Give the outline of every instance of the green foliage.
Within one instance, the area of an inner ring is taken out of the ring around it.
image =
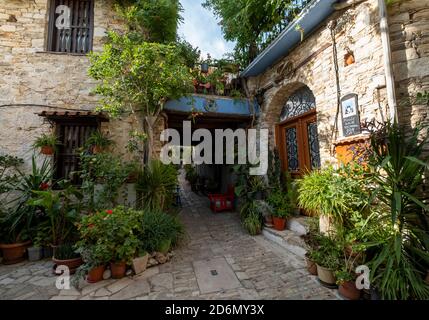
[[[280,189],[281,187],[282,173],[282,166],[281,162],[277,148],[274,149],[269,151],[268,158],[269,165],[268,168],[268,180],[270,187],[274,188],[275,189]]]
[[[212,10],[221,21],[222,30],[226,40],[232,41],[236,41],[235,54],[236,59],[245,67],[254,59],[261,49],[262,49],[278,35],[288,23],[290,23],[299,12],[301,6],[309,1],[276,0],[272,1],[244,0],[231,1],[227,0],[206,0],[203,6]]]
[[[125,184],[130,174],[136,170],[134,164],[125,162],[120,159],[120,157],[109,153],[91,154],[82,153],[80,156],[81,164],[81,171],[77,172],[83,180],[82,185],[82,189],[86,197],[87,204],[86,205],[89,211],[93,211],[114,206],[117,205],[117,201],[121,187]]]
[[[140,201],[142,202],[143,206],[153,210],[158,209],[164,210],[169,208],[173,202],[174,196],[178,183],[177,177],[178,173],[174,165],[164,165],[160,160],[152,160],[144,169],[139,178],[135,189],[142,194]]]
[[[54,258],[60,260],[67,260],[77,258],[79,257],[79,253],[75,250],[72,244],[68,243],[67,243],[59,246],[54,249]]]
[[[367,203],[367,199],[364,191],[364,182],[360,179],[355,179],[351,176],[344,173],[346,169],[342,168],[335,170],[332,166],[327,168],[310,172],[299,181],[298,192],[299,194],[298,199],[300,207],[316,214],[321,214],[332,217],[335,223],[339,226],[343,224],[344,220],[347,220],[351,213],[355,211],[359,211],[364,209]]]
[[[77,230],[75,224],[80,217],[81,209],[81,202],[83,198],[83,194],[68,182],[60,182],[61,191],[55,191],[50,190],[46,191],[33,191],[35,197],[28,201],[28,206],[29,205],[35,208],[43,208],[47,220],[39,224],[39,228],[46,225],[48,233],[47,237],[51,245],[57,246],[73,242],[77,240]]]
[[[429,256],[428,252],[429,240],[429,216],[428,197],[422,192],[423,178],[425,171],[428,167],[427,158],[423,157],[423,151],[428,139],[428,129],[419,125],[408,135],[405,129],[396,124],[386,123],[372,133],[371,140],[373,153],[369,162],[369,169],[371,173],[369,181],[372,191],[372,199],[376,199],[381,211],[377,217],[377,223],[388,231],[387,236],[379,241],[377,249],[371,258],[371,278],[378,285],[383,297],[387,299],[429,299],[429,288],[423,279],[429,267]]]
[[[116,33],[110,32],[108,42],[101,53],[96,53],[91,56],[91,65],[89,73],[93,78],[100,81],[96,88],[96,93],[101,95],[101,109],[113,116],[117,116],[124,112],[140,111],[146,116],[157,116],[162,109],[167,99],[176,99],[186,95],[192,90],[192,79],[189,69],[182,62],[180,52],[176,46],[145,42],[136,44],[128,35],[120,35]]]
[[[115,143],[109,138],[109,137],[105,135],[99,130],[97,130],[89,136],[86,142],[86,146],[96,146],[104,149],[109,147],[110,146]]]
[[[341,245],[334,238],[318,235],[317,240],[318,246],[309,250],[309,258],[320,266],[335,271],[339,269],[341,262],[341,258],[343,253]]]
[[[262,225],[260,213],[255,210],[255,211],[252,210],[251,212],[247,214],[247,215],[242,222],[244,227],[248,232],[250,235],[255,236],[260,234],[262,230]]]
[[[38,137],[33,144],[33,147],[36,148],[40,148],[46,146],[47,146],[51,147],[55,149],[60,142],[59,142],[58,138],[55,133],[47,134],[45,133]]]
[[[7,211],[1,218],[3,227],[8,231],[2,233],[3,240],[11,243],[30,238],[35,228],[44,218],[36,214],[36,209],[29,205],[29,201],[35,198],[34,190],[42,190],[50,187],[49,182],[52,177],[52,171],[49,160],[46,158],[40,166],[37,165],[36,159],[33,155],[32,162],[32,172],[26,173],[16,167],[17,174],[14,179],[13,188],[13,193],[3,201]]]
[[[140,219],[143,231],[139,238],[141,243],[140,246],[140,250],[148,252],[160,251],[161,248],[166,241],[171,241],[172,246],[175,246],[184,234],[184,228],[177,216],[169,214],[156,210],[146,210]]]
[[[287,195],[283,191],[279,190],[273,190],[275,191],[271,192],[267,200],[268,204],[271,206],[272,210],[272,215],[276,217],[282,218],[286,218],[292,215],[293,210],[294,208],[291,203]]]
[[[126,0],[124,1],[117,1],[119,11],[126,20],[131,34],[138,38],[148,42],[167,43],[176,41],[177,35],[178,24],[183,21],[182,17],[180,15],[183,10],[179,0]]]

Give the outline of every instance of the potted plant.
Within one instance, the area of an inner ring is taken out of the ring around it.
[[[99,130],[98,130],[94,132],[93,132],[87,140],[86,145],[92,148],[92,153],[95,154],[101,153],[106,150],[109,146],[113,145],[114,143],[109,137],[105,135]]]
[[[82,193],[68,182],[63,181],[59,181],[58,184],[61,189],[60,191],[46,190],[48,191],[33,191],[35,197],[27,202],[29,205],[36,208],[43,208],[44,212],[46,216],[46,220],[38,227],[47,229],[53,250],[53,260],[55,264],[54,269],[59,265],[68,265],[72,273],[83,261],[73,248],[73,244],[77,241],[77,228],[75,224],[80,216],[81,204],[83,197]]]
[[[318,278],[322,285],[329,287],[336,287],[335,271],[339,270],[341,251],[338,244],[332,239],[328,237],[324,236],[320,236],[320,243],[317,249],[314,250],[311,257],[316,262]]]
[[[350,271],[346,269],[345,269],[340,270],[335,272],[336,282],[339,287],[338,291],[341,296],[349,300],[359,300],[361,293],[356,287],[356,278]]]
[[[3,264],[13,264],[21,262],[25,260],[26,256],[26,249],[30,246],[31,242],[28,235],[24,229],[19,231],[16,230],[10,231],[10,224],[3,221],[0,227],[1,234],[0,243],[0,250],[2,251],[3,259]]]
[[[140,224],[136,223],[138,214],[138,212],[127,210],[123,207],[118,207],[112,210],[105,210],[103,222],[105,222],[104,231],[104,236],[99,241],[106,246],[111,255],[110,267],[112,278],[117,279],[123,278],[126,272],[127,264],[131,264],[132,260],[138,252],[140,242],[138,238],[141,226]]]
[[[291,206],[286,195],[279,189],[273,192],[268,198],[268,202],[272,208],[272,212],[274,228],[279,231],[283,231],[285,229],[287,220],[286,220],[291,214],[292,207]]]
[[[312,275],[317,275],[317,264],[316,266],[314,255],[313,257],[314,251],[312,250],[308,250],[305,255],[306,265],[308,272]]]
[[[53,155],[56,149],[58,144],[60,143],[57,137],[54,133],[48,134],[45,133],[38,137],[33,144],[34,149],[35,148],[39,148],[41,149],[41,153],[45,155]]]
[[[95,283],[103,280],[103,276],[107,263],[111,260],[111,255],[109,251],[107,246],[103,242],[99,242],[93,245],[89,245],[84,242],[76,243],[76,250],[81,256],[84,263],[79,269],[79,273],[87,273],[87,277],[86,279],[88,283]]]
[[[58,266],[66,266],[70,270],[70,274],[74,274],[76,271],[83,263],[82,259],[79,253],[74,249],[74,245],[70,243],[66,243],[54,247],[53,256],[52,261],[53,259],[54,264],[53,268],[55,273]]]

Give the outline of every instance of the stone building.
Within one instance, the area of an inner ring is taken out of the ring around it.
[[[109,134],[116,144],[115,151],[129,158],[125,147],[129,138],[129,131],[142,129],[138,119],[128,118],[110,121],[95,111],[97,104],[97,97],[92,93],[95,83],[88,75],[89,59],[88,53],[92,51],[96,52],[102,50],[107,30],[121,30],[125,26],[114,10],[114,0],[0,0],[0,152],[22,157],[29,166],[33,152],[32,143],[42,133],[57,130],[62,137],[64,143],[71,148],[82,145],[89,132],[97,127]],[[62,23],[61,16],[64,12],[64,6],[70,10],[71,29],[63,29],[57,27],[56,22]],[[59,153],[68,151],[59,149]],[[58,158],[58,162],[65,161]]]
[[[242,73],[251,96],[256,96],[261,108],[258,126],[270,129],[272,146],[277,145],[285,168],[298,176],[306,168],[314,168],[340,157],[351,158],[351,147],[366,141],[367,135],[361,123],[375,119],[381,121],[398,115],[400,122],[413,125],[418,121],[427,119],[427,106],[414,104],[414,94],[429,89],[429,0],[410,0],[396,1],[388,7],[385,17],[379,6],[381,0],[313,0],[304,8],[298,18],[285,29]],[[95,83],[87,74],[89,63],[88,51],[101,51],[107,29],[120,30],[123,24],[113,8],[113,0],[0,0],[0,152],[23,157],[29,165],[32,154],[32,143],[39,134],[55,129],[65,138],[64,130],[68,130],[69,144],[75,146],[83,143],[79,138],[98,127],[109,134],[116,143],[115,152],[130,157],[125,150],[130,131],[142,128],[139,119],[127,118],[109,121],[95,111],[98,98],[92,93]],[[206,106],[211,100],[201,98],[200,112],[211,114],[200,125],[212,127],[217,123],[228,124],[224,117],[232,115],[234,123],[253,123],[251,108],[246,104],[242,105],[243,112],[238,113],[235,101],[222,113],[226,99],[219,99],[216,118]],[[172,103],[172,110],[159,120],[154,137],[166,126],[175,127],[179,120],[188,119],[191,110],[185,99]],[[63,23],[64,5],[71,13],[71,29],[57,28],[56,23]],[[388,24],[383,26],[386,17]]]
[[[353,155],[353,146],[364,143],[368,135],[360,124],[372,120],[383,121],[398,116],[401,123],[414,125],[419,121],[427,119],[428,105],[416,105],[413,98],[417,93],[429,89],[429,0],[402,0],[388,6],[386,16],[380,9],[378,0],[356,1],[343,1],[323,0],[311,2],[296,20],[273,41],[243,72],[250,92],[258,97],[262,108],[259,126],[270,129],[272,146],[277,145],[285,169],[299,176],[306,168],[316,168],[337,158],[350,159]],[[383,17],[387,17],[388,24],[383,28]]]

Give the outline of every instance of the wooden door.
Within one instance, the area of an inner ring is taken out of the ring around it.
[[[317,120],[315,112],[311,112],[301,116],[293,118],[278,125],[276,130],[278,139],[277,142],[283,167],[283,171],[289,172],[293,178],[298,178],[307,172],[320,167],[320,160],[319,145],[317,131]]]

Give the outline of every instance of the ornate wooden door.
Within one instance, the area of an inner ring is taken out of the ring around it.
[[[281,120],[276,129],[277,143],[284,171],[288,171],[294,179],[300,177],[306,172],[320,167],[320,157],[317,124],[316,108],[314,96],[308,87],[303,87],[294,93],[288,100],[284,108],[281,116]]]

